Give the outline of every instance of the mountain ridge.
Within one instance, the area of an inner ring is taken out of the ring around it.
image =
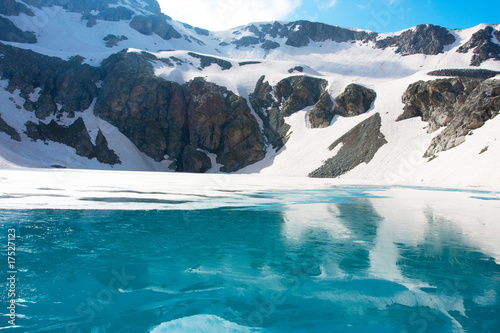
[[[25,166],[199,172],[228,172],[295,175],[308,176],[338,154],[364,156],[362,151],[349,151],[342,136],[378,113],[380,120],[380,133],[388,143],[379,145],[355,165],[344,157],[343,174],[334,176],[389,180],[411,156],[415,140],[425,142],[425,148],[416,149],[420,156],[411,176],[399,177],[406,181],[416,182],[418,178],[431,180],[444,173],[439,170],[450,166],[446,158],[424,158],[437,133],[422,130],[424,123],[415,118],[399,122],[395,121],[403,112],[405,90],[414,82],[437,80],[427,72],[454,69],[499,71],[499,25],[480,25],[470,29],[456,30],[430,25],[422,25],[396,33],[381,34],[306,21],[255,23],[220,32],[212,32],[181,23],[158,11],[154,1],[133,1],[111,0],[97,4],[88,0],[78,7],[70,0],[31,0],[22,2],[8,0],[0,10],[1,18],[10,21],[17,29],[12,36],[32,33],[37,43],[1,41],[0,74],[0,98],[5,105],[0,114],[0,166]],[[474,144],[470,133],[493,131],[481,129],[497,123],[497,78],[488,78],[488,94],[473,97],[476,106],[455,119],[454,129],[469,121],[465,116],[475,112],[478,104],[487,99],[492,106],[477,128],[454,132],[456,144],[447,152],[440,149],[438,154],[466,160],[472,170],[485,162],[469,162],[470,158],[458,156],[464,147],[489,148],[479,156],[481,160],[496,161],[496,135]],[[375,97],[359,111],[338,113],[334,110],[342,99],[357,104],[362,95],[346,88],[354,84],[373,93]],[[51,128],[85,128],[86,152],[66,139],[55,142],[56,135],[46,132]],[[116,162],[108,165],[95,159],[98,146],[101,160]],[[327,150],[334,140],[341,142],[336,149]],[[44,135],[35,135],[33,131],[43,129]],[[49,23],[51,17],[58,17],[57,21]],[[425,90],[436,89],[430,83]],[[40,63],[39,70],[30,63]]]

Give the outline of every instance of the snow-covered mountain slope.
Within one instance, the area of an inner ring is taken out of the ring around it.
[[[429,25],[391,34],[345,29],[307,21],[256,23],[221,32],[211,32],[186,25],[161,14],[155,1],[116,0],[99,3],[70,1],[61,6],[55,1],[12,1],[0,9],[0,23],[11,32],[0,36],[0,167],[53,167],[155,171],[219,172],[256,173],[266,175],[308,176],[323,167],[319,174],[388,183],[439,184],[454,186],[500,186],[500,177],[493,167],[500,162],[500,120],[496,116],[500,108],[500,77],[473,79],[468,76],[483,76],[481,72],[444,72],[442,77],[430,76],[428,72],[445,69],[490,70],[489,77],[500,71],[500,25],[482,25],[464,30],[451,30]],[[423,97],[416,101],[402,100],[410,85],[421,80],[438,82],[421,88],[429,93],[428,104]],[[354,107],[370,89],[377,93],[366,109],[352,111]],[[424,156],[431,145],[441,141],[437,154]],[[396,121],[405,112],[413,116]],[[361,90],[352,92],[352,83]],[[480,124],[470,122],[479,117]]]

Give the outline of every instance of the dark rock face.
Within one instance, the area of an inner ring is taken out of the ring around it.
[[[369,163],[380,148],[387,143],[386,139],[380,130],[381,126],[381,118],[379,113],[378,113],[359,124],[333,143],[328,149],[333,150],[340,144],[343,144],[337,154],[325,162],[323,166],[311,173],[308,177],[319,178],[333,178],[338,177],[346,173],[362,163]]]
[[[12,42],[24,43],[28,43],[32,44],[37,42],[36,36],[31,32],[24,32],[13,24],[10,20],[6,18],[0,17],[0,40]]]
[[[459,78],[441,79],[427,82],[421,81],[411,84],[403,95],[402,100],[405,105],[403,114],[398,117],[397,121],[420,116],[422,120],[429,123],[429,133],[433,132],[441,127],[446,126],[455,118],[457,111],[461,108],[472,91],[483,81],[479,79]]]
[[[41,122],[37,124],[29,121],[26,125],[26,134],[34,140],[51,141],[58,142],[69,146],[75,148],[78,155],[91,159],[96,158],[99,162],[113,165],[122,163],[114,151],[109,149],[106,139],[100,130],[96,138],[96,145],[93,145],[84,122],[82,118],[78,118],[74,123],[67,127],[58,124],[53,120],[48,124]]]
[[[169,123],[175,123],[176,127],[183,128],[185,120],[184,112],[180,112],[179,117],[172,119],[168,119],[168,112],[171,103],[170,98],[172,91],[182,95],[182,89],[178,84],[166,81],[155,76],[152,65],[147,61],[153,58],[147,54],[121,52],[111,56],[103,62],[101,67],[104,73],[105,78],[97,100],[94,112],[102,118],[115,126],[137,146],[139,150],[158,161],[163,160],[165,154],[172,154],[174,158],[178,158],[183,147],[167,147],[167,136],[175,136],[172,141],[185,142],[184,133],[176,131],[171,133],[168,132]],[[177,106],[184,109],[185,105],[184,98],[182,101],[176,100]]]
[[[324,128],[329,126],[334,116],[333,108],[334,104],[330,96],[327,91],[323,91],[318,102],[309,113],[309,121],[312,128]]]
[[[454,43],[456,39],[447,29],[438,26],[430,25],[418,25],[413,32],[413,30],[407,30],[400,35],[376,41],[376,47],[384,49],[388,47],[397,47],[396,52],[405,55],[421,54],[432,55],[436,55],[443,52],[445,46]]]
[[[261,44],[261,48],[265,49],[266,50],[270,50],[275,49],[280,47],[280,44],[277,42],[275,42],[270,40],[266,40]]]
[[[147,35],[151,35],[155,33],[162,38],[166,40],[169,40],[173,38],[177,39],[182,37],[167,21],[165,17],[160,15],[156,16],[147,16],[139,15],[134,17],[129,26],[142,34]]]
[[[210,158],[203,152],[199,150],[193,145],[189,145],[184,148],[182,156],[183,172],[203,173],[207,171],[212,167]]]
[[[125,7],[121,6],[117,7],[110,7],[103,10],[99,12],[98,16],[97,14],[97,19],[108,21],[130,20],[135,13],[129,9]]]
[[[94,10],[103,11],[114,8],[120,8],[112,6],[118,4],[118,0],[84,0],[86,1],[78,0],[25,0],[25,4],[31,5],[38,8],[52,6],[62,6],[63,8],[72,12],[80,13],[84,14],[89,13]],[[136,7],[140,13],[144,10],[157,15],[161,14],[160,6],[156,0],[130,0],[128,1],[135,9]],[[124,11],[121,8],[120,11]]]
[[[187,84],[190,101],[188,108],[188,122],[190,134],[190,142],[196,147],[217,154],[217,162],[225,166],[220,171],[232,172],[254,163],[264,158],[264,140],[257,122],[253,116],[245,100],[224,88],[208,82],[201,78],[197,78]]]
[[[208,30],[195,27],[194,29],[197,34],[204,36],[209,36],[209,34],[210,34]]]
[[[262,43],[261,48],[268,50],[274,49],[280,47],[279,43],[269,40],[269,38],[287,38],[285,44],[294,47],[301,47],[309,45],[310,41],[318,42],[322,42],[330,40],[336,42],[361,41],[365,42],[371,40],[375,40],[377,34],[358,31],[342,28],[321,23],[316,23],[303,20],[284,24],[278,22],[258,25],[252,25],[248,26],[244,29],[256,35],[254,36],[246,36],[232,43],[240,47],[246,47]]]
[[[286,45],[298,47],[307,46],[311,40],[315,42],[323,42],[329,40],[340,43],[342,42],[355,41],[365,41],[374,40],[378,34],[374,33],[369,33],[362,31],[356,31],[320,23],[315,23],[307,21],[297,21],[285,25],[279,33],[283,37],[288,37]]]
[[[212,64],[216,64],[220,66],[222,70],[228,70],[232,68],[232,66],[231,62],[218,58],[210,56],[206,56],[198,54],[192,52],[188,52],[188,54],[192,57],[197,58],[201,60],[201,64],[200,65],[202,69],[203,69],[212,65]]]
[[[486,121],[495,117],[500,109],[500,80],[490,79],[486,80],[465,78],[452,78],[425,82],[420,81],[411,85],[402,97],[405,104],[404,112],[397,120],[410,118],[416,116],[421,116],[423,120],[429,122],[429,133],[446,125],[446,129],[433,140],[424,157],[432,157],[441,151],[449,150],[465,141],[465,137],[473,130],[482,127]]]
[[[471,61],[471,66],[480,66],[484,62],[489,59],[500,60],[500,45],[492,41],[496,38],[498,43],[499,41],[498,36],[500,33],[490,26],[489,26],[484,29],[480,30],[472,35],[471,39],[465,44],[460,47],[456,52],[463,53],[467,53],[472,49],[474,54]]]
[[[2,0],[2,2],[0,2],[0,14],[2,14],[8,16],[16,16],[20,14],[20,13],[24,13],[28,15],[29,16],[34,16],[33,12],[27,7],[25,5],[14,0]]]
[[[500,72],[496,71],[489,70],[483,69],[444,69],[442,70],[438,70],[427,73],[427,75],[434,76],[452,76],[457,77],[476,78],[484,80],[490,78],[492,78],[499,74]]]
[[[368,111],[371,107],[376,98],[376,94],[375,91],[356,84],[351,84],[346,87],[344,92],[336,98],[335,102],[335,108],[334,113],[344,117],[350,117],[359,115],[364,113]]]
[[[303,76],[294,76],[281,80],[275,87],[271,87],[269,83],[264,81],[265,77],[263,75],[257,83],[254,93],[250,94],[249,99],[255,111],[263,121],[265,134],[273,148],[281,149],[288,139],[287,134],[290,126],[285,123],[284,118],[289,116],[298,111],[318,103],[328,83],[326,80]],[[271,95],[273,91],[275,98]],[[327,103],[325,99],[322,103]]]
[[[247,47],[253,45],[259,44],[260,40],[260,39],[255,37],[249,36],[245,36],[241,38],[236,40],[235,40],[232,42],[230,42],[238,47]]]
[[[3,132],[10,136],[11,138],[12,139],[16,141],[21,142],[21,138],[19,133],[14,128],[7,124],[0,114],[0,132]]]
[[[26,100],[24,108],[29,111],[34,111],[38,119],[45,119],[49,114],[66,112],[72,115],[77,111],[83,111],[89,108],[92,102],[97,95],[97,88],[96,84],[99,80],[100,76],[99,70],[88,65],[82,65],[78,59],[71,61],[65,61],[59,58],[44,56],[31,51],[0,44],[0,53],[5,54],[5,57],[0,58],[0,77],[9,80],[8,91],[12,92],[17,89],[21,91],[20,96]],[[30,94],[34,93],[36,87],[41,89],[40,95],[35,102],[30,100]],[[58,110],[57,104],[62,105],[62,109]]]
[[[257,123],[244,99],[236,95],[224,88],[208,82],[201,78],[197,78],[182,86],[174,82],[166,81],[154,75],[153,68],[149,61],[157,59],[150,54],[129,53],[124,52],[114,55],[104,61],[102,66],[105,77],[104,82],[95,107],[96,114],[113,124],[143,152],[158,161],[163,160],[166,155],[175,160],[177,171],[204,172],[212,166],[208,157],[202,157],[204,151],[216,154],[218,163],[223,165],[222,171],[233,172],[264,158],[264,139]]]
[[[425,154],[425,157],[432,157],[441,151],[445,151],[453,148],[465,141],[465,136],[469,134],[472,130],[482,127],[487,120],[492,119],[497,116],[500,110],[500,80],[489,79],[480,84],[467,98],[463,106],[458,110],[457,114],[444,131],[433,140],[429,148]]]
[[[103,39],[106,43],[105,42],[106,47],[112,48],[113,47],[117,45],[121,41],[128,40],[128,38],[127,37],[122,35],[123,36],[119,37],[115,35],[110,34],[103,38]]]

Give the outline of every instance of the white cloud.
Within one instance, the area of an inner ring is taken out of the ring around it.
[[[331,8],[335,6],[338,0],[329,0],[331,1],[327,1],[320,4],[319,7],[321,9],[327,9]]]
[[[162,11],[176,20],[188,23],[194,26],[207,29],[214,31],[230,29],[231,28],[253,22],[266,21],[283,20],[295,11],[302,4],[302,0],[254,0],[250,1],[246,0],[159,0]]]

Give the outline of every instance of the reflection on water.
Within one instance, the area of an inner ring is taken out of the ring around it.
[[[415,190],[393,191],[389,189],[354,191],[350,188],[296,193],[262,193],[258,199],[267,198],[265,204],[246,207],[202,210],[130,211],[29,210],[25,211],[1,211],[2,243],[4,247],[8,226],[15,225],[20,236],[17,249],[19,306],[17,323],[22,326],[11,332],[198,332],[500,332],[500,257],[497,244],[499,207],[495,200],[480,200],[477,193],[444,192]],[[8,298],[3,292],[2,301]]]

